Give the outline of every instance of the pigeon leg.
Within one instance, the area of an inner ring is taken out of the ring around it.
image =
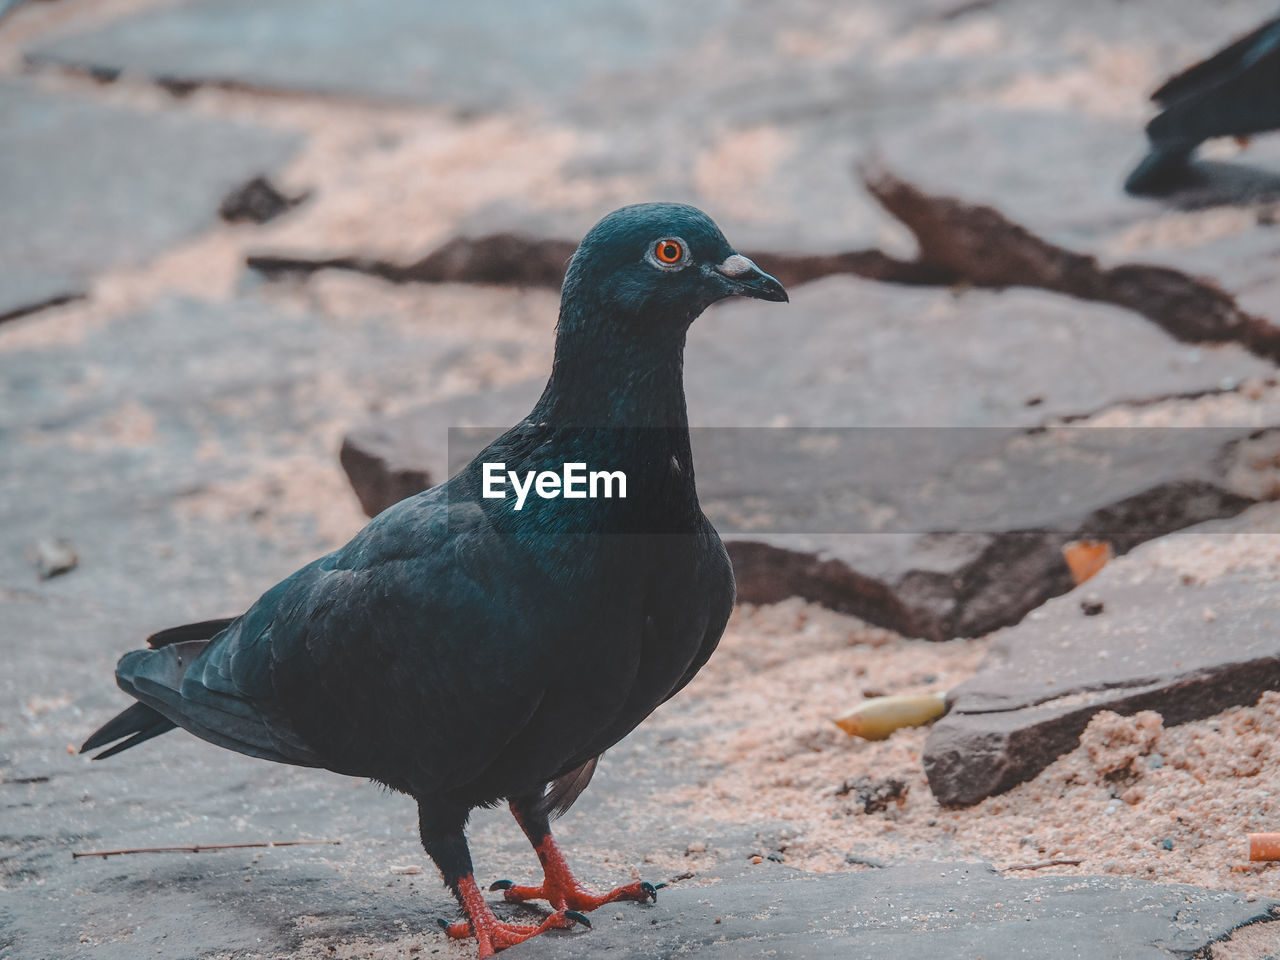
[[[491,885],[490,890],[503,890],[505,900],[516,902],[537,899],[546,900],[555,910],[582,913],[591,911],[605,904],[622,901],[656,901],[657,891],[664,885],[641,881],[621,886],[606,894],[597,894],[582,885],[574,876],[551,834],[547,817],[538,807],[538,796],[513,799],[510,805],[513,815],[537,852],[544,870],[544,879],[541,886],[517,886],[506,880],[500,880]]]
[[[464,816],[441,817],[438,812],[419,800],[421,838],[424,848],[439,868],[446,884],[453,892],[466,916],[465,920],[451,924],[443,920],[438,921],[449,937],[460,939],[474,938],[478,946],[478,957],[483,958],[551,929],[569,928],[579,923],[590,928],[587,918],[572,910],[560,908],[537,924],[516,924],[500,921],[494,914],[481,893],[474,879],[469,851],[463,830]]]

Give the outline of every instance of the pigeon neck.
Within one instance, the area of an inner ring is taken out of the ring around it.
[[[649,427],[687,431],[688,423],[683,380],[684,331],[659,331],[645,342],[630,340],[624,343],[604,337],[559,337],[551,377],[530,419],[556,427]]]

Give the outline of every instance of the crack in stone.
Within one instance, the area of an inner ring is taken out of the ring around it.
[[[1132,310],[1154,322],[1177,340],[1188,343],[1239,343],[1261,358],[1280,363],[1280,327],[1239,307],[1233,296],[1210,279],[1196,278],[1172,268],[1135,262],[1104,269],[1093,255],[1074,252],[1045,241],[992,207],[927,193],[879,166],[867,165],[859,171],[868,193],[916,236],[919,252],[915,260],[901,260],[874,248],[830,254],[790,254],[773,251],[749,251],[747,255],[789,287],[832,275],[851,274],[881,282],[923,286],[966,285],[999,290],[1015,286],[1030,287]],[[327,269],[351,270],[394,282],[461,282],[558,288],[576,245],[571,241],[505,231],[476,238],[456,237],[417,261],[406,265],[380,258],[351,255],[323,258],[267,253],[248,254],[245,265],[269,277],[310,274]]]
[[[1018,286],[1036,287],[1082,299],[1113,304],[1136,312],[1157,324],[1177,340],[1189,343],[1239,343],[1259,357],[1280,363],[1280,329],[1266,319],[1241,310],[1232,296],[1211,280],[1194,278],[1172,268],[1142,264],[1124,264],[1108,269],[1100,266],[1095,256],[1077,253],[1047,242],[988,206],[971,204],[949,197],[928,194],[881,167],[867,166],[862,172],[864,184],[875,199],[914,234],[920,247],[916,265],[950,278],[950,282],[996,289]]]
[[[414,263],[401,264],[385,259],[355,255],[322,258],[264,253],[247,255],[246,266],[272,279],[290,275],[308,276],[321,270],[336,269],[368,274],[397,284],[414,282],[433,283],[456,282],[559,288],[576,244],[572,241],[543,238],[523,233],[503,232],[476,238],[456,237]],[[745,254],[786,286],[794,286],[835,274],[852,274],[883,282],[934,286],[948,281],[948,276],[930,266],[897,260],[876,249],[831,254],[797,255],[766,251],[749,251]]]
[[[61,294],[41,301],[22,305],[4,312],[0,312],[0,324],[42,311],[87,298],[87,294],[83,292],[75,292],[73,293]]]
[[[954,711],[955,715],[978,716],[1017,712],[1021,710],[1045,707],[1052,708],[1072,708],[1089,705],[1104,700],[1106,694],[1117,691],[1128,690],[1140,691],[1161,682],[1161,678],[1157,676],[1090,685],[1075,688],[1041,698],[1000,707],[978,708],[961,708]]]

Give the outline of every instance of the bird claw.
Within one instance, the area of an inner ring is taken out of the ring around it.
[[[494,892],[509,889],[514,886],[513,880],[505,879],[499,879],[492,883],[489,889],[490,892]]]
[[[566,918],[582,925],[588,929],[592,928],[591,922],[583,913],[573,910],[565,910],[562,915]]]

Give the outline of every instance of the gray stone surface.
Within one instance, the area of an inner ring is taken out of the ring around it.
[[[217,208],[225,193],[254,174],[268,172],[283,164],[298,146],[297,136],[190,114],[143,112],[98,104],[84,98],[41,91],[32,82],[0,78],[0,204],[7,228],[0,232],[0,318],[53,300],[83,294],[90,277],[107,267],[142,262],[217,221]]]
[[[1079,4],[973,5],[946,0],[920,0],[866,11],[810,1],[774,8],[740,0],[718,0],[693,7],[670,0],[622,9],[582,0],[534,8],[515,0],[441,8],[408,0],[378,0],[354,6],[337,0],[200,0],[141,12],[37,44],[27,51],[31,62],[147,75],[158,79],[288,90],[350,98],[404,101],[465,112],[506,110],[570,126],[586,135],[565,174],[568,182],[629,183],[633,198],[658,196],[701,203],[747,248],[826,251],[878,245],[886,233],[884,219],[849,177],[850,161],[880,153],[934,190],[956,189],[998,204],[1011,218],[1064,240],[1147,215],[1161,207],[1124,197],[1120,182],[1143,151],[1142,117],[1095,120],[1084,90],[1085,106],[1053,99],[1017,107],[1016,83],[1096,71],[1095,53],[1120,44],[1166,73],[1183,67],[1196,53],[1191,40],[1230,37],[1275,13],[1268,0],[1238,0],[1210,7],[1188,0],[1159,5],[1092,0]],[[518,229],[557,238],[580,236],[600,213],[595,207],[563,204],[551,211],[531,198],[472,210],[467,218],[470,233]],[[1263,141],[1247,161],[1266,170],[1280,151]],[[1129,102],[1149,91],[1126,90]]]
[[[1075,111],[1047,111],[986,104],[964,104],[939,115],[922,116],[882,131],[870,156],[924,192],[993,207],[1012,222],[1047,241],[1077,253],[1096,256],[1104,267],[1133,263],[1171,267],[1194,277],[1206,277],[1240,299],[1243,308],[1280,323],[1280,300],[1269,287],[1280,237],[1266,222],[1280,193],[1280,137],[1264,138],[1237,162],[1205,161],[1197,165],[1205,180],[1201,187],[1159,199],[1130,197],[1122,192],[1118,180],[1135,159],[1132,122]],[[1225,218],[1203,208],[1235,207]],[[944,153],[929,148],[939,142],[949,145]],[[1097,292],[1081,289],[1076,295],[1088,297]]]
[[[721,225],[739,227],[740,243],[765,237],[806,248],[839,248],[851,234],[869,243],[870,205],[849,179],[847,133],[865,124],[861,109],[880,88],[866,67],[854,67],[862,93],[855,111],[834,94],[848,72],[827,68],[812,77],[779,48],[779,30],[820,28],[829,15],[816,3],[788,11],[785,18],[727,0],[690,5],[671,0],[621,8],[586,0],[534,6],[514,0],[443,7],[409,0],[375,0],[357,6],[337,0],[214,0],[145,11],[93,30],[42,43],[27,53],[37,65],[71,65],[179,80],[428,105],[466,113],[510,111],[570,126],[583,133],[582,146],[564,172],[567,181],[634,183],[628,197],[708,201],[707,173],[696,168],[701,154],[734,129],[790,125],[800,102],[817,100],[819,107],[795,132],[785,128],[769,139],[762,163],[776,162],[789,173],[752,185],[750,196],[734,197],[717,212]],[[579,237],[601,213],[593,206],[551,210],[531,199],[471,211],[469,229],[529,229],[546,236]]]
[[[602,76],[664,67],[703,38],[720,17],[724,2],[699,15],[680,3],[662,2],[621,10],[607,10],[589,0],[572,0],[545,9],[511,1],[446,7],[396,0],[372,0],[356,8],[339,0],[285,0],[281,2],[229,1],[180,4],[142,12],[87,33],[72,35],[38,47],[30,56],[36,61],[118,68],[167,79],[299,90],[317,94],[377,98],[446,105],[472,110],[566,98]]]
[[[0,337],[0,649],[6,660],[0,672],[0,957],[60,960],[91,952],[105,958],[296,955],[301,945],[369,939],[388,943],[418,930],[429,947],[441,944],[435,916],[454,917],[457,909],[424,860],[412,803],[371,784],[323,772],[262,763],[183,736],[170,736],[100,764],[72,752],[92,730],[128,704],[111,679],[117,658],[159,627],[242,610],[271,584],[334,545],[332,525],[358,527],[359,516],[334,459],[339,422],[367,404],[428,392],[462,362],[455,336],[425,333],[392,318],[351,318],[277,306],[248,296],[221,304],[174,299],[24,346]],[[617,875],[599,854],[603,838],[630,863],[640,863],[650,843],[682,849],[688,837],[614,835],[599,806],[622,790],[655,797],[673,776],[628,759],[630,746],[616,752],[560,832],[587,877],[602,885]],[[485,876],[530,876],[536,861],[505,811],[481,811],[472,822],[474,856]],[[72,860],[71,851],[294,839],[340,839],[342,845]],[[27,544],[44,535],[66,536],[75,544],[81,563],[63,576],[43,581],[24,556]],[[391,864],[426,865],[420,875],[393,875]],[[492,348],[516,357],[521,346],[490,339]]]
[[[722,958],[868,958],[890,956],[913,960],[941,957],[1036,957],[1045,960],[1142,960],[1191,956],[1242,924],[1269,919],[1276,904],[1182,886],[1160,886],[1139,881],[1094,877],[1010,879],[979,863],[924,863],[841,875],[790,875],[781,867],[767,881],[755,876],[665,891],[652,914],[624,913],[622,922],[604,922],[590,932],[533,941],[522,950],[530,958],[675,956],[685,954]]]
[[[355,514],[332,457],[344,428],[367,413],[479,380],[474,367],[522,365],[528,341],[500,342],[475,322],[417,330],[403,321],[327,316],[312,308],[277,308],[251,289],[227,304],[164,300],[128,314],[30,330],[44,346],[0,347],[0,850],[0,958],[271,957],[473,955],[471,946],[445,944],[433,918],[457,914],[416,841],[412,804],[365,782],[245,759],[176,733],[99,765],[67,751],[126,702],[109,681],[114,660],[154,628],[241,609],[268,585],[326,549]],[[999,145],[980,122],[967,134],[941,123],[968,99],[1003,98],[1012,79],[1062,77],[1118,44],[1173,68],[1185,62],[1187,39],[1237,30],[1273,12],[1272,0],[996,4],[932,0],[857,8],[810,0],[769,8],[747,0],[643,6],[480,4],[447,9],[410,0],[237,0],[166,5],[33,47],[33,61],[171,81],[315,92],[347,101],[388,98],[466,114],[496,110],[571,131],[576,151],[551,212],[540,197],[469,210],[469,225],[575,238],[599,215],[600,188],[692,200],[710,207],[742,249],[835,250],[881,243],[892,230],[847,174],[850,160],[899,135],[938,162],[1069,219],[1074,207],[1111,217],[1104,193],[1142,149],[1137,124],[1073,143],[1079,127],[1006,123]],[[1270,370],[1236,350],[1185,350],[1129,314],[1034,293],[962,295],[835,281],[804,290],[790,316],[740,305],[712,313],[695,327],[688,371],[695,420],[716,425],[1033,427],[1049,418],[1164,394],[1212,390]],[[595,927],[526,945],[525,955],[884,956],[1188,957],[1239,924],[1264,918],[1273,904],[1210,891],[1100,878],[998,878],[979,865],[921,865],[815,879],[769,863],[663,891],[659,904],[598,912]],[[11,250],[0,239],[0,296],[28,305],[81,291],[94,271],[155,256],[212,222],[225,191],[285,160],[295,144],[281,134],[228,125],[176,102],[142,114],[5,80],[0,94],[0,199]],[[669,809],[670,789],[710,771],[681,741],[714,733],[695,727],[661,737],[644,727],[607,757],[592,787],[557,829],[583,879],[604,887],[652,854],[703,841],[733,863],[777,846],[770,823],[690,824],[694,811]],[[912,576],[920,615],[941,624],[955,606],[946,575],[967,563],[995,582],[1010,575],[977,539],[869,537],[870,554],[846,563],[829,542],[785,562],[785,570],[837,597],[860,563],[885,610]],[[503,811],[479,811],[470,834],[480,879],[536,876],[529,849]],[[72,860],[73,849],[335,838],[342,845]],[[1263,301],[1273,290],[1267,251],[1243,239],[1220,277]],[[81,560],[71,572],[44,582],[23,555],[29,542],[66,536]],[[495,393],[484,411],[460,402],[479,425],[502,425],[523,413],[537,384]],[[1079,159],[1101,187],[1086,196],[1053,152]],[[806,329],[809,292],[827,319]],[[1049,574],[1034,564],[1019,568],[1033,585]],[[422,865],[422,874],[391,874],[392,864]],[[730,508],[743,487],[720,487]]]
[[[110,681],[116,656],[139,643],[153,612],[138,605],[79,602],[42,588],[0,589],[0,633],[10,641],[8,667],[0,678],[0,949],[0,957],[60,960],[92,952],[109,960],[134,960],[139,957],[291,956],[307,939],[342,943],[362,936],[386,942],[416,931],[433,947],[441,938],[434,917],[453,917],[457,910],[420,848],[413,802],[367,782],[318,771],[265,763],[216,748],[182,733],[97,764],[68,750],[126,702]],[[616,836],[598,812],[602,800],[621,789],[653,793],[658,788],[637,765],[623,781],[604,774],[561,832],[588,876],[607,882],[609,873],[596,854],[601,837],[639,863],[645,843],[675,843],[669,838]],[[470,831],[475,859],[485,877],[531,875],[536,861],[506,811],[480,811]],[[342,845],[73,859],[72,851],[296,839],[340,840]],[[152,606],[162,608],[176,598],[198,601],[201,584],[161,576],[162,560],[150,564],[169,596]],[[392,875],[393,864],[421,864],[420,875]],[[127,524],[132,512],[119,511],[117,521]]]
[[[393,318],[368,318],[359,323],[309,310],[280,308],[249,296],[222,303],[170,298],[49,344],[0,350],[0,528],[0,586],[30,587],[38,576],[24,556],[29,545],[43,538],[68,538],[79,552],[79,568],[45,585],[53,596],[150,608],[140,636],[175,619],[211,616],[254,599],[266,586],[335,546],[333,529],[355,531],[358,517],[334,460],[342,427],[356,415],[401,396],[427,394],[467,358],[456,349],[467,331],[420,332]],[[495,338],[493,349],[518,357],[525,346]],[[226,523],[240,534],[226,537]]]
[[[951,293],[888,287],[845,277],[798,288],[785,321],[767,315],[754,303],[731,303],[712,311],[691,329],[685,367],[690,416],[696,428],[694,438],[701,502],[729,540],[743,600],[766,603],[797,594],[915,635],[938,639],[977,634],[1014,621],[1045,599],[1071,586],[1059,547],[1078,534],[1103,535],[1122,549],[1178,527],[1239,511],[1250,501],[1229,467],[1231,447],[1257,426],[1197,431],[1027,431],[1045,422],[1140,398],[1200,393],[1272,373],[1270,365],[1233,347],[1187,349],[1131,313],[1029,291]],[[449,427],[505,427],[527,413],[542,385],[531,382],[500,391],[452,399],[356,429],[347,435],[342,460],[367,512],[372,513],[447,476],[480,447],[477,443],[450,448]],[[776,427],[835,429],[780,431]]]
[[[970,804],[1030,779],[1061,755],[1075,748],[1091,716],[1104,709],[1127,715],[1145,709],[1159,711],[1169,725],[1209,716],[1229,707],[1254,703],[1263,691],[1280,688],[1280,606],[1274,569],[1225,567],[1203,582],[1152,556],[1152,550],[1168,551],[1168,543],[1151,545],[1113,563],[1071,593],[1048,602],[1019,625],[1003,632],[976,675],[950,693],[951,710],[931,730],[922,759],[934,794],[942,804]],[[1280,515],[1267,504],[1228,521],[1192,528],[1184,534],[1243,532],[1274,535],[1280,531]],[[1084,603],[1101,604],[1101,612],[1087,616]]]

